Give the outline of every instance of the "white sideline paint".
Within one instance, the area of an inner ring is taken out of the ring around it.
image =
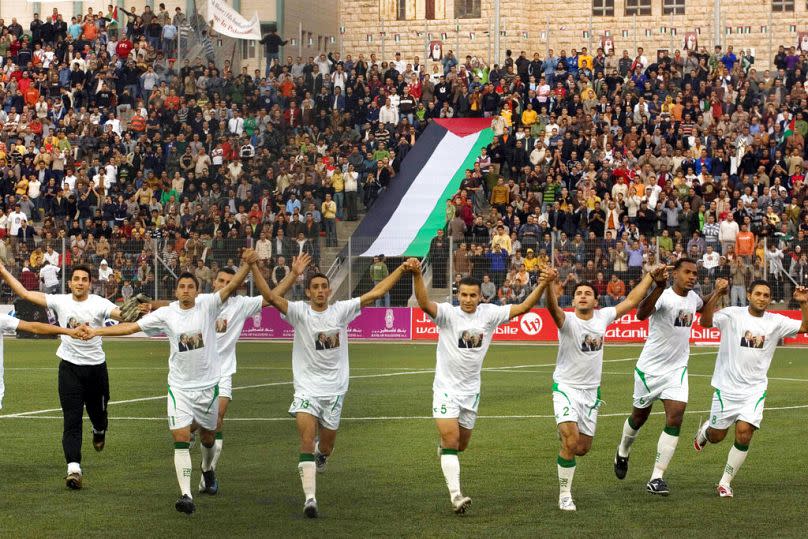
[[[432,420],[433,416],[371,416],[367,417],[343,417],[340,421],[377,421]],[[531,419],[545,419],[556,418],[551,414],[545,415],[538,414],[534,415],[481,415],[476,419],[512,419],[516,420]],[[251,422],[279,422],[294,421],[293,417],[228,417],[226,421]],[[166,421],[166,417],[142,417],[127,416],[123,417],[109,417],[110,421]],[[19,415],[5,415],[0,418],[17,419],[37,419],[62,420],[63,416]],[[808,404],[765,408],[766,412],[802,409],[808,408]],[[598,418],[610,418],[614,417],[625,418],[630,412],[599,414]],[[687,410],[684,414],[708,414],[711,410]],[[651,412],[651,415],[664,415],[664,411]]]
[[[418,374],[433,373],[435,369],[427,369],[423,370],[409,370],[385,373],[351,376],[350,379],[357,379],[380,378]],[[507,372],[512,369],[524,369],[555,366],[555,363],[547,363],[545,364],[536,364],[496,367],[485,368],[481,369],[486,372]],[[46,409],[0,415],[0,419],[8,418],[27,417],[55,412],[60,412],[62,408]],[[145,397],[116,401],[111,401],[106,404],[110,405],[152,401],[166,398],[165,394],[161,395]],[[283,381],[234,387],[233,390],[249,389],[290,385],[294,382],[291,381]],[[638,359],[637,357],[623,358],[604,360],[604,363],[611,363],[631,361]],[[698,352],[690,355],[692,356],[705,355],[713,354],[715,352]]]

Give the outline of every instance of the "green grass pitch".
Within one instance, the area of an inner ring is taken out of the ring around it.
[[[106,341],[111,383],[110,428],[104,453],[96,453],[89,442],[90,424],[84,420],[84,490],[75,492],[65,489],[54,342],[7,340],[5,345],[6,389],[2,418],[0,537],[102,536],[117,537],[221,536],[225,537],[404,536],[448,537],[527,536],[622,537],[677,536],[805,536],[808,481],[805,474],[808,408],[808,367],[805,349],[779,349],[773,362],[763,427],[753,438],[748,459],[734,482],[735,499],[719,499],[715,493],[731,440],[696,454],[691,446],[698,419],[706,416],[711,397],[709,382],[716,349],[694,347],[690,365],[690,403],[678,449],[666,476],[673,494],[664,500],[645,493],[663,421],[659,404],[634,446],[628,478],[620,482],[613,476],[612,461],[624,418],[630,410],[634,361],[641,348],[606,346],[602,395],[604,400],[592,453],[579,459],[572,490],[579,512],[563,515],[557,508],[556,457],[559,445],[552,416],[551,383],[556,347],[492,345],[485,364],[479,419],[469,449],[461,456],[463,489],[475,502],[463,518],[453,515],[436,453],[437,434],[430,416],[435,344],[351,344],[351,382],[336,447],[327,472],[317,478],[321,518],[313,521],[302,517],[302,493],[297,472],[298,441],[294,425],[286,413],[291,397],[291,344],[239,343],[239,370],[234,379],[234,398],[224,430],[224,449],[218,469],[221,491],[215,498],[196,494],[197,513],[187,518],[172,507],[178,493],[173,464],[173,448],[165,417],[167,343],[152,341]],[[194,490],[199,480],[199,449],[194,449]]]

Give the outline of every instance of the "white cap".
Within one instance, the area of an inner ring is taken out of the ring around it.
[[[107,261],[105,260],[107,259],[103,259],[100,264],[103,265],[108,265]]]

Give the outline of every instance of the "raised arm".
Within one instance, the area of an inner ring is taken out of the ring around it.
[[[793,298],[799,303],[801,312],[802,324],[799,330],[799,333],[804,333],[808,332],[808,288],[800,286],[796,288],[793,294]]]
[[[108,336],[123,336],[132,334],[141,331],[139,324],[132,322],[126,322],[111,326],[99,328],[92,328],[86,325],[80,326],[78,329],[78,333],[82,339],[87,340],[94,337],[99,336],[103,337]]]
[[[293,257],[293,262],[291,266],[291,271],[286,276],[273,290],[274,293],[282,297],[290,290],[299,276],[304,274],[307,268],[311,265],[312,257],[308,253],[304,253],[297,257]]]
[[[0,276],[9,286],[14,294],[23,299],[42,307],[47,307],[47,301],[46,294],[36,291],[29,291],[12,275],[2,263],[0,263]]]
[[[433,319],[437,316],[438,307],[436,303],[430,300],[428,294],[421,271],[420,261],[411,257],[405,263],[413,274],[413,282],[415,295],[420,308]]]
[[[292,270],[274,289],[271,289],[256,264],[251,265],[256,286],[261,294],[266,304],[271,305],[278,309],[284,316],[288,310],[288,301],[283,297],[298,277],[303,273],[310,263],[311,259],[309,255],[305,253],[293,261]]]
[[[510,318],[514,318],[530,311],[538,301],[547,287],[551,285],[557,275],[557,270],[554,268],[548,268],[542,272],[539,283],[522,303],[510,306]]]
[[[724,279],[718,279],[715,284],[715,288],[712,294],[708,298],[702,307],[701,312],[701,318],[698,324],[705,328],[713,328],[713,317],[716,309],[715,308],[719,300],[728,290],[728,281]],[[803,316],[803,320],[805,320],[805,316]]]
[[[246,249],[242,256],[242,263],[234,277],[228,284],[218,292],[222,302],[225,302],[241,285],[250,272],[251,264],[257,262],[258,256],[256,252],[252,249]]]
[[[554,322],[558,329],[562,328],[565,322],[566,316],[563,310],[560,308],[555,291],[555,278],[546,288],[546,292],[547,308]]]
[[[616,317],[620,317],[626,314],[637,306],[640,302],[647,294],[652,284],[657,281],[662,281],[667,282],[668,274],[667,266],[662,264],[655,267],[649,272],[644,275],[639,284],[634,287],[623,301],[616,306]]]
[[[655,281],[655,287],[649,294],[644,297],[637,308],[636,317],[640,320],[645,320],[656,311],[655,306],[659,298],[664,291],[667,283],[665,281],[661,282]]]
[[[362,307],[370,305],[377,300],[382,298],[385,294],[389,292],[392,288],[409,269],[406,262],[398,267],[369,291],[360,297],[360,303]]]

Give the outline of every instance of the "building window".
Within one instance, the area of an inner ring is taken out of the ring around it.
[[[592,0],[592,16],[614,16],[614,0]]]
[[[406,8],[407,0],[396,0],[396,20],[406,20],[407,18]]]
[[[652,13],[652,0],[626,0],[625,7],[625,16],[631,16],[635,15],[644,16],[650,16]]]
[[[772,12],[794,12],[795,8],[795,4],[794,0],[772,0]]]
[[[425,0],[425,19],[432,20],[436,19],[435,0]]]
[[[685,15],[685,0],[663,0],[663,15]]]
[[[455,18],[460,19],[464,19],[481,18],[481,0],[455,0]]]

